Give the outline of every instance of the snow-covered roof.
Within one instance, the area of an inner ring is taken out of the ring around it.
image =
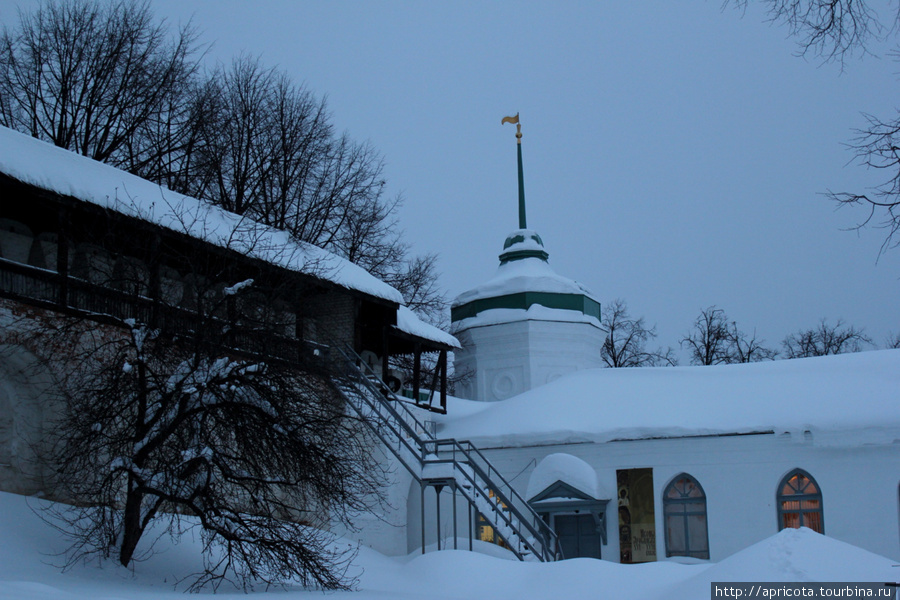
[[[525,498],[530,500],[557,482],[563,482],[595,499],[610,498],[609,494],[601,488],[596,470],[583,460],[568,453],[556,453],[546,456],[536,467],[530,476]]]
[[[459,348],[461,347],[456,338],[440,329],[424,322],[410,309],[405,306],[400,306],[397,313],[397,327],[402,331],[417,337],[447,345],[453,348]]]
[[[548,308],[539,304],[535,304],[526,309],[506,308],[498,308],[481,311],[475,316],[458,320],[452,323],[451,331],[455,333],[477,327],[524,321],[548,321],[572,323],[586,323],[598,328],[602,327],[600,321],[591,315],[588,315],[576,310],[569,310],[554,308]]]
[[[600,328],[600,303],[586,287],[575,281],[557,274],[547,262],[548,255],[544,249],[540,236],[532,230],[520,229],[513,232],[507,237],[497,270],[493,277],[486,282],[457,296],[451,304],[451,316],[454,331],[458,332],[472,327],[528,320],[547,320],[573,322],[588,322]],[[540,317],[529,309],[544,308]]]
[[[16,180],[146,221],[173,231],[262,260],[283,268],[310,275],[348,289],[400,304],[404,301],[398,291],[355,264],[313,245],[292,240],[287,233],[255,222],[188,196],[180,194],[118,169],[57,147],[4,127],[0,127],[0,172]]]
[[[562,294],[580,294],[596,300],[592,292],[580,283],[557,274],[547,262],[538,258],[530,257],[501,264],[492,278],[476,287],[461,294],[453,301],[452,306],[460,306],[476,300],[524,292],[544,292]]]
[[[504,243],[503,253],[499,256],[502,263],[519,258],[527,256],[534,256],[546,260],[548,255],[543,245],[543,241],[536,231],[528,229],[518,229],[510,234]]]
[[[482,447],[513,446],[765,432],[800,434],[811,432],[814,444],[837,445],[889,444],[900,440],[900,350],[884,350],[841,355],[738,365],[617,369],[591,369],[575,372],[548,384],[500,402],[482,403],[448,398],[448,416],[441,417],[440,436],[471,440]]]

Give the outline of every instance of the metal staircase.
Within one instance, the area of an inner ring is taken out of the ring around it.
[[[473,520],[480,516],[520,560],[554,561],[562,558],[556,534],[471,442],[452,439],[438,439],[418,418],[407,401],[391,392],[372,369],[351,349],[342,349],[340,353],[344,364],[338,386],[350,406],[420,485],[422,496],[422,548],[425,549],[425,489],[432,486],[436,492],[438,550],[441,542],[440,497],[445,486],[453,493],[453,545],[458,544],[456,498],[460,495],[468,505],[469,550],[472,550]]]

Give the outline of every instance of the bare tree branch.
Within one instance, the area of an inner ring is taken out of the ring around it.
[[[895,334],[889,334],[886,340],[885,344],[885,348],[892,349],[900,349],[900,333]]]
[[[646,344],[657,336],[655,327],[647,328],[642,317],[635,320],[629,317],[627,305],[623,299],[617,299],[603,308],[602,325],[607,334],[601,354],[603,360],[607,367],[675,366],[677,361],[671,348],[660,348],[652,352],[646,349]]]
[[[692,364],[699,365],[732,364],[773,360],[778,352],[763,346],[764,340],[757,339],[755,331],[751,337],[739,330],[735,321],[729,322],[724,310],[711,305],[698,316],[691,331],[682,340],[682,346],[686,346],[690,352]]]
[[[190,23],[171,36],[165,22],[155,23],[148,2],[120,0],[106,3],[65,2],[44,4],[33,14],[20,14],[20,27],[16,32],[3,31],[0,41],[0,123],[86,156],[118,165],[124,161],[123,150],[149,122],[161,120],[185,99],[183,93],[196,71],[196,64],[192,59],[199,51],[196,32]],[[155,152],[145,147],[142,152]]]
[[[871,39],[881,37],[888,28],[884,25],[878,12],[872,9],[865,0],[760,0],[765,6],[771,22],[784,24],[789,28],[791,36],[798,38],[799,55],[815,54],[829,61],[835,60],[842,63],[856,52],[867,53]],[[743,10],[748,6],[750,0],[725,0],[723,6],[731,4]],[[895,22],[900,16],[899,6],[892,17]]]
[[[872,344],[872,339],[865,335],[862,329],[858,329],[852,326],[845,326],[844,321],[839,319],[834,325],[828,324],[827,320],[823,318],[815,328],[802,330],[788,336],[783,340],[782,344],[786,359],[821,356],[862,351],[864,347]]]
[[[846,59],[857,53],[868,54],[871,40],[881,40],[900,31],[900,2],[894,1],[889,2],[891,14],[881,13],[871,7],[866,0],[762,0],[772,22],[785,24],[789,27],[791,35],[797,38],[801,55],[813,54],[826,60],[839,62],[843,68]],[[862,218],[853,229],[860,229],[870,225],[885,229],[887,233],[878,255],[900,245],[900,158],[898,140],[900,129],[900,114],[887,121],[871,115],[864,115],[868,125],[856,131],[856,136],[849,145],[859,163],[869,168],[887,171],[887,179],[868,193],[827,191],[825,195],[839,206],[861,205],[866,209]],[[750,0],[725,0],[724,4],[746,9]],[[894,59],[898,58],[898,52],[894,51]]]
[[[843,193],[827,192],[828,197],[837,202],[839,206],[860,205],[867,207],[867,214],[854,228],[858,229],[870,225],[875,220],[874,227],[886,229],[887,233],[880,252],[900,246],[900,239],[896,238],[900,230],[900,115],[888,123],[870,115],[865,115],[869,125],[864,129],[857,131],[857,136],[850,145],[859,163],[869,168],[887,171],[889,178],[874,189],[871,194]]]

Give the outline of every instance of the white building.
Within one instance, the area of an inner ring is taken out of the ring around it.
[[[452,336],[419,320],[404,304],[400,292],[349,261],[309,244],[293,241],[288,234],[167,189],[133,175],[0,126],[0,491],[54,496],[51,472],[43,458],[59,407],[53,404],[53,374],[39,358],[65,356],[72,348],[60,350],[35,336],[19,336],[33,322],[68,314],[103,335],[118,336],[129,318],[162,330],[186,332],[205,327],[234,332],[240,323],[248,324],[240,334],[222,342],[221,352],[251,352],[301,365],[312,356],[337,362],[345,349],[374,358],[375,370],[384,380],[388,370],[387,358],[393,355],[415,356],[411,396],[419,398],[421,353],[436,353],[438,387],[446,390],[446,353],[458,345]],[[238,301],[226,290],[238,282],[255,283]],[[443,393],[424,399],[440,411]]]
[[[452,303],[452,332],[462,344],[462,349],[455,352],[454,367],[457,373],[467,375],[458,386],[459,397],[485,401],[502,400],[552,381],[567,373],[582,369],[601,366],[601,353],[604,337],[600,324],[600,303],[590,291],[579,283],[556,274],[548,263],[548,254],[539,235],[532,230],[518,229],[506,238],[496,274],[488,281],[458,296]]]
[[[787,527],[803,526],[891,558],[900,559],[900,350],[727,366],[623,369],[599,369],[603,339],[599,302],[586,288],[551,271],[541,237],[525,227],[519,135],[519,194],[520,228],[507,238],[496,275],[453,301],[453,331],[463,346],[456,354],[456,370],[470,374],[459,399],[450,399],[447,416],[438,416],[437,437],[472,441],[516,491],[555,530],[565,557],[588,556],[622,562],[643,562],[661,559],[718,561]],[[424,494],[409,494],[409,551],[424,539],[433,540],[451,529],[450,517],[420,519]],[[482,539],[500,541],[493,528],[484,525],[476,534]]]
[[[900,349],[729,366],[583,370],[499,403],[481,403],[452,398],[437,435],[471,440],[536,509],[547,516],[561,538],[565,555],[591,555],[614,561],[635,562],[684,556],[718,561],[787,527],[805,526],[876,553],[900,560]]]
[[[784,528],[803,525],[877,553],[900,560],[900,350],[732,366],[625,369],[598,369],[602,339],[597,298],[582,286],[551,271],[541,239],[521,222],[508,239],[495,278],[456,299],[453,326],[463,344],[457,365],[474,372],[468,400],[449,398],[446,415],[429,414],[391,397],[396,416],[383,455],[397,467],[387,498],[390,512],[363,520],[362,542],[390,554],[404,554],[435,542],[446,546],[454,528],[511,545],[523,556],[539,552],[552,559],[556,551],[530,533],[545,524],[557,534],[564,557],[593,556],[615,561],[720,560]],[[457,340],[416,320],[393,289],[347,263],[309,246],[288,249],[280,232],[255,230],[252,238],[269,242],[241,248],[240,219],[100,164],[0,128],[0,344],[10,344],[10,317],[32,309],[110,314],[113,309],[160,316],[188,309],[190,284],[176,259],[187,251],[219,257],[234,269],[232,283],[252,275],[292,272],[321,299],[302,314],[284,297],[275,326],[291,325],[274,337],[315,344],[336,339],[375,356],[433,350],[444,356]],[[50,382],[22,381],[27,349],[17,349],[0,363],[0,489],[27,494],[46,490],[41,474],[30,470],[46,416],[38,388]],[[519,500],[545,519],[541,523],[503,522]],[[348,397],[348,404],[364,398],[377,413],[385,404],[382,388]],[[304,276],[303,259],[312,253],[319,268],[313,277]],[[163,254],[146,256],[156,239]],[[445,438],[473,441],[480,451]],[[221,245],[224,238],[238,243],[238,248]],[[184,220],[185,211],[205,218]]]

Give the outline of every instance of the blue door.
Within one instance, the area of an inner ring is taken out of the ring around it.
[[[558,536],[563,555],[566,559],[580,557],[601,558],[601,539],[594,516],[589,514],[558,515],[554,516],[555,529]]]

